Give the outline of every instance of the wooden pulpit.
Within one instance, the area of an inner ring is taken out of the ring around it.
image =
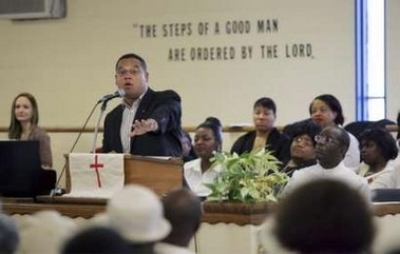
[[[182,186],[183,180],[183,162],[181,158],[171,158],[167,159],[163,158],[126,155],[124,157],[124,184],[134,183],[148,187],[161,196],[174,189]],[[68,194],[71,190],[71,177],[69,167],[68,156],[66,156],[66,190]]]

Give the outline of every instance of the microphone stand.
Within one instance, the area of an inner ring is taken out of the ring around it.
[[[96,122],[94,137],[92,148],[92,153],[95,153],[97,137],[98,133],[99,125],[102,117],[105,111],[107,104],[108,101],[114,98],[118,97],[122,97],[124,94],[123,89],[121,92],[119,89],[118,94],[116,93],[112,96],[107,96],[97,102],[90,113],[85,122],[83,126],[80,130],[78,136],[75,141],[69,153],[72,153],[83,131],[86,127],[87,124],[98,104],[102,103],[101,110],[97,123]],[[62,189],[60,188],[59,187],[60,181],[65,172],[67,168],[67,163],[65,162],[60,174],[60,175],[57,180],[55,188],[50,192],[50,196],[53,197],[56,195],[60,195],[64,194]]]
[[[58,178],[57,179],[55,187],[50,193],[50,196],[53,197],[57,195],[61,195],[64,194],[62,189],[59,186],[62,176],[64,175],[67,168],[67,163],[65,162],[60,174]],[[93,114],[96,108],[99,103],[96,103],[86,119],[82,127],[79,132],[77,137],[74,142],[69,152],[70,153],[72,153],[74,150],[77,144],[77,143],[81,136],[88,123],[89,120]]]
[[[96,153],[96,148],[98,132],[99,127],[102,116],[103,116],[107,106],[107,101],[109,100],[104,100],[102,103],[100,113],[97,122],[95,126],[94,137],[91,151],[93,152],[91,153]]]

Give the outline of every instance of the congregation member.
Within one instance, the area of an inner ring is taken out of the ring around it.
[[[122,89],[125,93],[121,104],[116,107],[106,116],[104,124],[104,133],[102,151],[106,153],[112,152],[148,156],[172,156],[179,157],[182,155],[181,132],[181,100],[179,95],[175,92],[171,90],[163,91],[154,91],[148,86],[149,76],[145,60],[139,55],[130,53],[122,56],[118,59],[115,68],[115,82],[118,89]]]
[[[181,188],[170,192],[165,196],[162,199],[164,210],[164,217],[170,222],[172,229],[168,236],[160,242],[156,244],[155,249],[157,254],[195,254],[188,247],[195,234],[198,230],[200,226],[202,214],[202,207],[200,199],[189,190],[185,188]]]
[[[44,129],[39,126],[39,110],[37,101],[33,95],[29,93],[20,93],[13,100],[11,108],[11,118],[8,130],[8,138],[23,141],[27,140],[39,142],[39,153],[42,171],[40,171],[38,188],[37,189],[37,194],[49,194],[51,190],[55,187],[57,175],[55,170],[52,169],[53,165],[50,136],[46,132]]]
[[[289,137],[279,131],[274,125],[276,118],[276,111],[277,111],[275,102],[270,98],[266,97],[262,97],[255,102],[253,106],[253,122],[255,130],[247,133],[238,138],[234,143],[231,149],[232,153],[242,154],[248,152],[257,152],[263,149],[270,151],[280,161],[285,165],[290,159],[290,142]]]
[[[53,165],[52,156],[50,137],[49,136],[44,129],[39,126],[39,115],[38,104],[35,98],[32,94],[26,93],[21,93],[15,97],[12,103],[11,112],[11,119],[10,124],[8,130],[8,139],[25,140],[39,140],[39,152],[41,163],[43,169],[51,169]]]
[[[11,254],[16,253],[20,240],[18,229],[18,228],[13,218],[8,215],[1,213],[0,214],[0,253],[4,253]]]
[[[394,138],[387,130],[378,128],[379,129],[368,129],[363,132],[360,137],[361,143],[361,154],[362,162],[357,173],[367,179],[371,189],[392,188],[396,188],[400,187],[398,184],[399,179],[397,179],[395,160],[398,154],[398,149]]]
[[[337,179],[330,179],[326,178],[308,182],[298,188],[278,203],[274,216],[275,221],[272,231],[281,245],[286,249],[296,253],[348,253],[357,254],[370,253],[375,234],[375,230],[372,212],[368,203],[360,192],[355,191],[352,187],[344,182]]]
[[[122,190],[114,194],[108,202],[106,207],[106,211],[103,218],[101,218],[103,225],[111,228],[117,231],[124,239],[128,241],[133,253],[150,254],[155,254],[155,243],[167,237],[171,230],[171,226],[168,220],[164,216],[163,206],[158,196],[153,191],[146,187],[135,184],[124,185]]]
[[[315,97],[309,106],[309,113],[312,120],[323,128],[330,126],[342,126],[345,119],[343,113],[342,107],[338,99],[334,96],[330,94],[325,94]],[[348,133],[350,140],[350,144],[347,151],[344,159],[344,163],[347,167],[352,169],[356,171],[360,164],[360,156],[359,143],[356,137],[355,137],[350,133]]]
[[[352,170],[345,166],[344,161],[345,154],[348,148],[350,141],[349,135],[343,128],[336,126],[329,126],[324,128],[320,134],[316,136],[316,147],[315,151],[317,164],[303,169],[295,171],[292,177],[286,186],[283,191],[283,195],[287,195],[293,192],[295,192],[297,187],[312,180],[319,179],[336,179],[345,182],[354,189],[360,192],[364,196],[366,200],[370,201],[371,196],[367,181],[363,178],[359,176]]]
[[[181,138],[182,150],[182,154],[181,156],[183,161],[185,162],[193,160],[197,158],[197,157],[194,151],[192,143],[192,139],[189,133],[183,130],[182,129]]]
[[[32,216],[21,217],[18,227],[20,234],[20,243],[18,247],[17,253],[40,253],[53,254],[60,253],[60,251],[65,242],[77,232],[78,226],[72,218],[65,216],[54,210],[42,210],[30,215]]]
[[[86,228],[67,240],[62,249],[61,253],[64,254],[92,253],[101,254],[129,254],[133,253],[129,244],[119,233],[114,230],[110,228],[97,226],[98,227],[92,227]]]
[[[211,118],[207,118],[205,122],[199,125],[196,129],[194,137],[194,150],[198,158],[194,160],[187,162],[183,165],[184,185],[188,186],[198,197],[204,198],[211,194],[211,190],[203,184],[212,182],[223,169],[219,166],[212,167],[212,163],[211,159],[214,155],[214,152],[221,152],[222,146],[222,125],[218,118],[213,117]]]
[[[281,171],[288,174],[291,177],[294,171],[314,165],[317,163],[315,156],[315,149],[316,143],[315,138],[321,131],[321,127],[318,125],[310,121],[299,124],[293,129],[293,135],[291,143],[290,150],[291,159],[284,167]]]

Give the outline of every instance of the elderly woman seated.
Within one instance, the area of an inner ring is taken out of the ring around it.
[[[316,164],[315,153],[315,147],[316,143],[315,140],[315,136],[321,132],[321,127],[318,125],[310,121],[311,122],[306,122],[297,124],[293,130],[293,134],[291,142],[290,151],[291,158],[289,162],[285,166],[281,171],[286,173],[290,176],[292,176],[293,172],[300,169]]]
[[[397,183],[397,175],[395,171],[395,164],[394,160],[398,154],[398,150],[396,145],[396,141],[390,133],[384,129],[368,129],[360,135],[361,144],[360,146],[362,163],[361,164],[358,171],[359,175],[364,176],[368,181],[371,189],[391,188],[395,188],[399,187]]]

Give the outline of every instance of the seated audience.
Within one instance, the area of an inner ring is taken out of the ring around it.
[[[35,98],[31,94],[27,93],[21,93],[13,100],[11,112],[11,120],[10,125],[8,131],[8,136],[10,139],[25,140],[38,140],[40,148],[39,152],[41,160],[42,166],[44,169],[48,169],[52,168],[52,156],[50,144],[50,138],[44,129],[38,126],[39,118],[39,114],[37,102]]]
[[[125,186],[122,190],[116,193],[108,202],[106,209],[105,217],[101,218],[103,225],[107,225],[118,232],[122,237],[128,241],[132,249],[132,253],[151,254],[155,253],[154,248],[155,243],[165,238],[170,233],[171,227],[169,222],[163,217],[163,206],[158,196],[151,190],[143,186],[135,184],[131,184]]]
[[[367,179],[371,189],[388,188],[397,188],[397,181],[395,172],[395,164],[394,159],[398,156],[398,151],[395,138],[385,129],[368,129],[362,133],[360,137],[361,143],[361,153],[362,163],[359,169],[359,175],[363,176]]]
[[[25,218],[19,223],[20,237],[20,242],[17,253],[38,253],[55,254],[59,252],[67,239],[77,232],[77,225],[72,218],[62,216],[58,211],[43,210]]]
[[[19,235],[17,226],[11,217],[5,214],[0,214],[0,253],[6,253],[11,254],[16,253],[19,243]]]
[[[275,102],[270,98],[264,97],[259,99],[254,103],[253,110],[253,121],[255,129],[243,135],[236,140],[231,149],[231,152],[235,152],[241,154],[252,151],[257,152],[263,149],[272,151],[274,156],[284,164],[286,164],[290,159],[290,142],[289,137],[279,132],[274,126],[276,118],[276,107]]]
[[[300,169],[314,165],[317,163],[315,157],[315,147],[316,143],[315,138],[321,131],[320,126],[312,122],[305,123],[297,125],[295,129],[293,129],[293,136],[290,149],[291,156],[290,160],[281,171],[286,173],[290,176],[292,176],[293,172]]]
[[[83,253],[87,253],[122,254],[128,254],[133,253],[130,246],[127,241],[120,236],[117,232],[109,228],[105,227],[91,227],[83,230],[79,232],[70,239],[67,240],[61,252],[63,254]]]
[[[345,182],[358,191],[368,200],[370,200],[370,191],[366,180],[344,165],[343,161],[350,142],[349,134],[343,128],[336,126],[329,126],[324,128],[320,134],[316,136],[316,149],[315,149],[317,164],[303,169],[295,171],[292,177],[286,186],[283,191],[284,195],[294,192],[296,187],[315,179],[336,179]]]
[[[21,93],[14,98],[11,109],[11,119],[8,131],[8,136],[10,139],[25,140],[39,140],[39,152],[42,168],[46,171],[41,171],[40,178],[40,185],[39,194],[48,194],[50,190],[55,187],[56,177],[56,172],[51,169],[53,165],[51,148],[49,135],[47,134],[45,130],[38,126],[39,120],[39,111],[37,102],[33,95],[26,93]]]
[[[183,130],[181,132],[182,154],[182,160],[185,162],[193,160],[197,158],[192,145],[192,139],[190,135],[190,134]]]
[[[194,160],[187,162],[183,165],[184,171],[184,180],[186,185],[198,196],[204,198],[211,194],[211,190],[204,185],[204,183],[211,183],[222,169],[219,167],[211,167],[212,163],[210,159],[212,158],[214,152],[220,152],[222,148],[222,139],[221,124],[217,118],[208,118],[205,122],[199,125],[196,129],[194,140],[194,150],[198,158]]]
[[[344,122],[344,119],[342,107],[338,99],[332,95],[328,94],[324,94],[318,96],[314,98],[309,107],[309,112],[312,120],[323,128],[330,126],[342,126]],[[344,161],[344,165],[349,168],[356,170],[360,164],[360,158],[359,143],[356,137],[355,137],[350,133],[348,133],[350,140],[350,144],[345,156]]]
[[[157,243],[155,248],[157,254],[168,254],[172,253],[189,254],[195,253],[188,249],[190,241],[194,236],[200,226],[202,211],[201,201],[188,189],[183,188],[181,189],[175,190],[169,193],[164,197],[162,199],[164,210],[164,217],[170,222],[172,229],[169,235],[159,243]]]
[[[320,179],[302,185],[280,202],[276,210],[274,232],[279,242],[286,248],[297,253],[349,253],[356,254],[369,253],[374,238],[375,232],[372,213],[368,204],[360,193],[355,191],[348,185],[343,182],[332,179]]]

